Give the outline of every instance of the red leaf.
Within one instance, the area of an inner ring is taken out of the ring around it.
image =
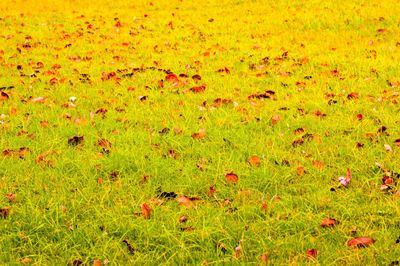
[[[146,219],[150,219],[151,214],[152,210],[150,206],[146,203],[142,203],[144,204],[141,204],[141,212],[145,220]]]
[[[170,74],[169,74],[165,77],[166,81],[167,81],[173,85],[174,86],[175,86],[179,85],[179,81],[180,82],[178,77],[174,74],[172,73]]]
[[[315,249],[308,249],[306,255],[307,253],[307,257],[311,259],[315,259],[317,256],[317,250]]]
[[[363,237],[357,237],[352,239],[347,242],[347,245],[350,247],[358,247],[356,248],[366,247],[373,244],[376,241],[369,237],[361,236]]]
[[[225,174],[225,177],[228,183],[230,183],[234,184],[238,183],[238,175],[236,175],[236,174],[232,172],[230,173]]]
[[[202,84],[201,86],[196,86],[191,88],[190,91],[194,92],[195,93],[204,92],[206,88],[206,84]]]

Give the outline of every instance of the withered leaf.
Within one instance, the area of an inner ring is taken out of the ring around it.
[[[84,143],[84,136],[74,136],[68,139],[68,144],[72,146],[76,146]]]
[[[8,217],[10,213],[10,207],[3,207],[1,208],[0,209],[0,217],[4,219]]]
[[[97,145],[98,145],[102,148],[104,148],[102,149],[108,151],[110,150],[112,146],[111,142],[106,139],[100,139],[99,141],[98,139]]]
[[[190,87],[190,91],[195,92],[193,93],[197,93],[204,92],[206,89],[206,84],[202,84],[201,86],[195,86],[191,88]]]
[[[206,136],[205,129],[201,128],[203,129],[199,129],[199,131],[195,133],[194,133],[191,135],[193,139],[204,139]]]
[[[229,183],[235,184],[238,183],[238,175],[232,172],[225,174],[226,181]]]
[[[1,91],[0,96],[0,101],[4,101],[9,99],[9,95],[3,91]]]
[[[317,256],[317,250],[315,249],[308,249],[306,253],[308,258],[313,259],[315,259]]]
[[[261,161],[260,157],[257,156],[257,155],[253,155],[248,159],[248,163],[252,166],[254,166],[259,167],[261,163]]]
[[[327,227],[332,227],[338,224],[339,223],[336,219],[330,218],[326,218],[324,219],[323,219],[320,225],[320,226],[324,228]]]
[[[135,253],[135,249],[130,243],[127,239],[124,239],[122,242],[127,246],[129,253],[133,254]]]
[[[151,207],[146,203],[142,203],[141,206],[141,211],[142,215],[144,218],[145,219],[150,219],[150,218],[152,211]]]
[[[347,245],[350,247],[356,247],[358,248],[367,247],[371,245],[375,242],[375,240],[369,237],[363,236],[361,237],[357,237],[352,239],[347,242]]]

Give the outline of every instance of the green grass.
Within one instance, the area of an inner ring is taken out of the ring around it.
[[[400,151],[394,140],[400,138],[398,91],[400,84],[399,6],[396,1],[341,1],[335,4],[322,1],[152,1],[101,1],[96,5],[85,3],[40,1],[7,1],[0,4],[0,88],[10,97],[0,101],[0,149],[0,208],[10,207],[10,214],[0,220],[0,264],[64,265],[93,264],[94,260],[111,265],[261,265],[261,255],[268,252],[270,265],[388,265],[400,260],[400,229],[399,184],[393,184],[391,192],[382,192],[380,188],[384,174],[374,163],[379,162],[393,175],[400,170]],[[199,199],[190,207],[181,206],[177,200],[156,199],[162,191]],[[350,248],[345,244],[355,236],[368,236],[377,241],[367,248]],[[179,77],[182,84],[176,88],[166,80],[166,69],[176,74],[186,73],[188,78]],[[339,187],[338,177],[346,175],[347,168],[351,168],[352,180],[347,188]],[[329,216],[340,221],[334,228],[320,228],[321,221]],[[251,95],[263,93],[267,90],[275,91],[273,99],[247,99]],[[141,214],[141,203],[147,203],[153,209],[149,220]],[[261,157],[261,167],[252,166],[246,161],[252,154]],[[239,178],[238,184],[227,183],[225,173],[235,172]],[[68,138],[84,135],[84,142],[77,146],[69,145]],[[106,153],[97,143],[103,138],[113,145]],[[313,248],[319,252],[315,260],[307,258],[307,250]],[[115,72],[118,79],[102,80],[103,73]],[[206,84],[205,92],[193,93],[189,88]],[[199,129],[205,129],[205,139],[191,138]],[[216,98],[230,99],[231,103],[213,106]],[[65,108],[71,96],[76,97],[75,108]],[[20,158],[18,151],[23,146],[30,151]],[[270,118],[277,114],[281,118],[275,125]],[[43,103],[31,101],[37,97],[47,97]],[[202,80],[196,83],[191,77],[197,73]],[[304,138],[304,144],[296,146],[292,142]],[[304,134],[294,134],[297,128],[304,128]],[[6,156],[5,150],[14,150],[14,156]],[[217,190],[211,197],[208,192],[211,186]],[[386,151],[383,144],[389,144],[394,151]],[[349,100],[350,93],[358,93],[358,97]],[[16,194],[15,200],[9,200],[8,193]],[[187,217],[185,224],[178,221],[183,215]],[[388,129],[383,133],[377,132],[383,125]],[[235,249],[241,247],[240,256],[235,256]],[[54,76],[58,81],[55,85],[50,82]],[[363,120],[357,120],[357,114],[363,114]],[[217,72],[226,67],[230,72]],[[58,63],[62,68],[51,68]],[[298,173],[303,166],[305,174]]]

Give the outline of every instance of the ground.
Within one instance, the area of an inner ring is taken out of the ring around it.
[[[400,84],[400,5],[395,0],[349,1],[201,1],[39,1],[4,0],[0,4],[0,264],[55,265],[287,265],[317,264],[322,265],[398,265],[400,258],[400,166],[399,88]]]

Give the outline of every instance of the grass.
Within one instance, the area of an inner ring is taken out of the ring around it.
[[[335,4],[324,1],[152,1],[101,1],[97,3],[66,1],[6,1],[0,3],[0,86],[3,93],[1,104],[0,209],[10,211],[0,219],[0,264],[68,265],[120,265],[261,265],[263,254],[267,254],[270,265],[362,265],[396,265],[400,258],[400,245],[395,242],[400,236],[399,180],[395,173],[400,171],[399,148],[394,141],[400,137],[398,94],[400,66],[399,7],[396,1],[341,1]],[[350,248],[345,243],[356,236],[368,236],[377,241],[367,248]],[[178,200],[158,197],[163,192],[175,192],[178,196],[195,197],[190,203],[179,204]],[[391,174],[395,182],[388,193],[380,189],[383,176]],[[347,188],[339,186],[338,177],[346,175],[347,168],[351,168],[352,180]],[[332,228],[321,228],[321,221],[329,216],[340,222]],[[176,86],[165,79],[168,71],[177,74],[181,83]],[[268,90],[275,92],[270,98],[260,99],[248,97],[261,94]],[[225,175],[232,172],[238,176],[238,184],[227,182]],[[260,167],[249,165],[248,160],[253,155],[260,157]],[[152,209],[149,220],[141,210],[143,202]],[[84,135],[84,141],[76,146],[68,139]],[[189,89],[206,84],[206,91],[195,93]],[[308,249],[317,249],[317,258],[307,258]],[[191,137],[203,129],[206,135],[201,140]],[[227,104],[213,104],[217,98],[227,99]],[[375,166],[376,161],[382,164],[387,173]],[[201,82],[191,79],[196,74],[201,76]],[[392,151],[385,150],[384,144],[390,145]]]

